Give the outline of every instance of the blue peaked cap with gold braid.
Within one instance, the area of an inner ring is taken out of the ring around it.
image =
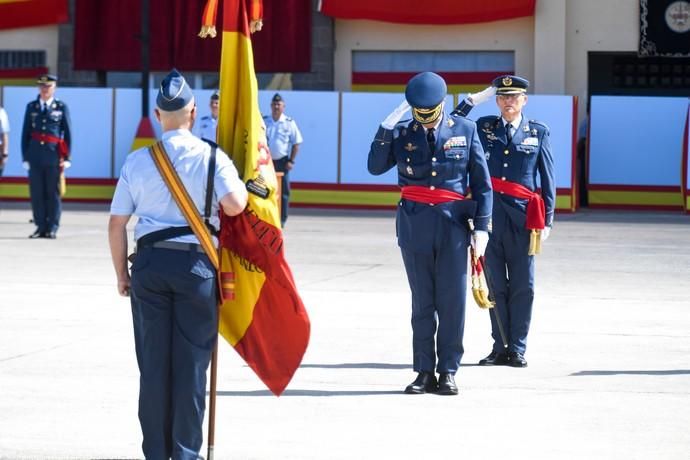
[[[529,81],[525,78],[514,75],[503,75],[496,78],[492,81],[492,85],[497,88],[496,92],[498,95],[505,94],[525,94],[529,85]]]
[[[193,92],[183,76],[174,68],[162,81],[160,85],[156,101],[158,108],[164,111],[171,112],[179,110],[191,102],[194,98]]]
[[[406,99],[412,108],[412,114],[415,120],[421,123],[426,124],[435,122],[442,115],[442,104],[447,94],[447,86],[445,80],[438,74],[431,72],[423,72],[416,75],[410,79],[406,87],[405,94]]]

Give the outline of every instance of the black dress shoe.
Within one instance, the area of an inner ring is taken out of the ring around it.
[[[509,357],[505,352],[500,352],[492,351],[487,357],[479,361],[479,366],[490,365],[505,365],[509,364]]]
[[[29,236],[30,239],[43,238],[45,237],[45,233],[38,230],[37,230],[30,235]]]
[[[441,373],[439,377],[438,388],[438,394],[443,395],[458,395],[458,389],[454,379],[454,375],[449,373]]]
[[[423,372],[419,372],[417,378],[409,385],[405,388],[404,392],[407,394],[417,394],[432,393],[437,391],[437,381],[434,373],[425,371]]]
[[[527,362],[522,354],[518,352],[510,352],[509,356],[510,362],[510,366],[514,367],[523,368],[528,366]]]
[[[46,232],[45,236],[43,237],[51,239],[56,239],[56,232]]]

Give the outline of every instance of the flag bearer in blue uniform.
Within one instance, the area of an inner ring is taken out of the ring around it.
[[[203,441],[202,428],[205,408],[206,374],[218,330],[216,272],[160,175],[147,148],[142,148],[130,154],[122,168],[111,206],[109,239],[119,294],[131,296],[136,355],[140,373],[139,418],[143,436],[143,452],[146,459],[197,459]],[[242,213],[247,201],[247,193],[234,165],[226,154],[218,149],[212,181],[208,181],[212,147],[189,132],[197,112],[193,95],[183,76],[174,70],[161,82],[155,113],[162,126],[162,144],[167,155],[200,214],[204,214],[207,183],[213,187],[210,225],[218,229],[218,210],[232,216]],[[127,224],[132,214],[139,218],[134,229],[136,255],[129,275],[127,268]]]
[[[59,228],[61,213],[61,175],[65,169],[70,167],[71,128],[69,112],[66,104],[54,96],[58,78],[54,75],[46,74],[38,77],[39,96],[27,105],[24,118],[21,141],[23,167],[28,170],[30,195],[33,214],[33,221],[37,228],[28,238],[46,238],[55,239]]]
[[[461,118],[450,118],[443,110],[447,89],[445,81],[435,73],[425,72],[417,75],[408,82],[405,93],[406,100],[383,121],[372,143],[368,158],[368,171],[378,176],[395,167],[401,191],[396,223],[398,240],[412,296],[413,367],[418,376],[404,391],[409,394],[432,392],[453,396],[459,392],[454,379],[462,358],[466,295],[468,247],[471,243],[479,255],[483,255],[488,239],[488,229],[492,203],[491,186],[486,162],[475,124]],[[413,120],[398,121],[411,106]],[[468,187],[472,192],[472,199],[467,199]]]
[[[482,365],[509,365],[515,367],[527,367],[525,354],[534,296],[535,263],[534,256],[538,252],[540,244],[548,238],[553,222],[556,195],[553,158],[549,138],[549,129],[544,123],[528,119],[521,110],[527,103],[528,80],[518,76],[504,75],[495,79],[490,87],[460,103],[453,113],[459,119],[468,114],[472,107],[496,95],[496,102],[502,114],[478,118],[476,122],[482,144],[486,153],[494,192],[493,227],[486,254],[487,271],[491,276],[498,313],[504,324],[508,341],[508,350],[504,349],[495,316],[491,314],[493,345],[492,352],[478,363]]]

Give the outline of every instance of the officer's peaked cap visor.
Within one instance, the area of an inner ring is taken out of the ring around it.
[[[42,85],[48,85],[53,84],[57,82],[58,78],[56,75],[52,74],[41,74],[37,79],[37,84]]]
[[[527,79],[513,75],[503,75],[496,78],[492,81],[492,85],[497,89],[496,93],[499,95],[504,94],[524,94],[529,86],[529,82]]]

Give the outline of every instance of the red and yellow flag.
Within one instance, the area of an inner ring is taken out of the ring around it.
[[[277,182],[271,159],[266,147],[265,129],[258,105],[258,87],[255,73],[250,31],[261,29],[261,4],[260,0],[223,0],[222,43],[220,78],[220,105],[217,141],[224,151],[228,152],[245,182],[252,181],[269,192],[267,199],[250,192],[248,206],[241,215],[233,217],[222,216],[220,241],[221,251],[220,281],[223,298],[219,320],[219,332],[235,349],[274,394],[281,395],[300,364],[309,340],[310,324],[306,310],[297,292],[292,274],[284,256],[282,234],[276,196]],[[201,36],[215,35],[214,25],[218,0],[208,0],[204,13]],[[246,1],[250,2],[250,10],[248,14]]]

